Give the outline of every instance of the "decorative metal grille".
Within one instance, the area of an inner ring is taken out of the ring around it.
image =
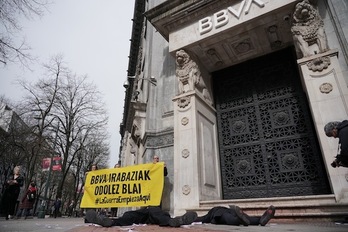
[[[236,199],[270,197],[326,194],[331,193],[321,155],[304,94],[303,94],[292,49],[287,49],[282,51],[263,57],[214,73],[215,96],[218,120],[220,158],[221,164],[224,199]]]

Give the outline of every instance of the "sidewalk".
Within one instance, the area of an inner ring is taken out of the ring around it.
[[[113,227],[107,228],[96,225],[85,223],[83,218],[51,218],[39,219],[35,217],[34,219],[5,220],[5,218],[0,218],[0,232],[33,232],[31,231],[39,232],[46,232],[48,231],[53,232],[57,231],[62,232],[141,232],[150,231],[173,232],[211,232],[224,231],[247,232],[348,232],[348,224],[336,224],[332,222],[322,221],[303,221],[299,222],[289,221],[284,222],[272,220],[265,226],[234,226],[205,224],[198,224],[180,227],[181,228],[161,227],[154,225],[137,225],[121,227]]]
[[[125,232],[123,231],[132,232],[150,231],[173,232],[215,232],[219,231],[254,232],[316,232],[348,232],[348,224],[336,224],[331,222],[315,223],[316,224],[302,222],[300,223],[283,223],[279,224],[275,223],[271,223],[265,226],[229,226],[225,225],[201,224],[185,226],[178,228],[164,227],[160,227],[156,225],[137,225],[121,227],[115,227],[105,228],[98,226],[90,224],[89,226],[83,226],[72,229],[67,232],[71,232]]]

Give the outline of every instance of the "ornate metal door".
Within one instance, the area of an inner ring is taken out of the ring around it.
[[[331,192],[322,160],[321,154],[313,127],[310,114],[302,88],[295,60],[293,49],[290,48],[214,73],[214,89],[218,120],[219,145],[224,199],[235,199],[326,194]]]

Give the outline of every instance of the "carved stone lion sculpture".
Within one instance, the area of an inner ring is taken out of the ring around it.
[[[176,76],[178,77],[179,85],[179,94],[180,94],[193,90],[197,89],[210,104],[211,102],[211,98],[201,75],[201,73],[198,66],[190,57],[188,53],[187,54],[184,50],[180,50],[176,52]]]
[[[306,57],[318,53],[322,53],[329,50],[327,42],[327,38],[325,33],[323,20],[321,18],[318,11],[315,7],[311,5],[309,0],[304,0],[296,4],[295,10],[293,16],[293,24],[291,29],[295,42],[296,48],[302,53],[303,57]],[[310,52],[310,46],[316,44],[317,44],[319,51]]]

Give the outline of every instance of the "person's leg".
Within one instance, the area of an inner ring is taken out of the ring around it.
[[[22,214],[22,210],[24,209],[19,208],[21,209],[18,209],[16,216],[17,219],[21,218]]]
[[[195,221],[195,222],[210,223],[214,223],[214,218],[216,215],[220,215],[223,214],[218,212],[221,211],[221,208],[227,209],[224,207],[214,207],[210,209],[207,214],[196,218]]]
[[[169,221],[171,218],[170,214],[164,211],[159,207],[148,207],[149,216],[148,219],[148,223],[150,224],[154,224],[162,226],[167,226],[169,225]]]
[[[9,214],[11,217],[12,219],[15,215],[15,207],[17,202],[17,198],[13,199],[15,198],[11,197],[11,201],[9,209]]]
[[[227,212],[225,213],[224,213],[220,216],[215,218],[215,223],[213,224],[228,225],[232,225],[239,226],[241,223],[239,217],[236,216],[228,212]]]
[[[96,213],[96,209],[94,208],[87,208],[86,211],[86,215],[88,211],[95,211]],[[85,223],[89,223],[87,219],[85,217],[84,221]]]
[[[249,225],[259,225],[260,223],[260,221],[261,217],[250,216],[246,216],[248,219],[250,223]]]
[[[28,219],[27,218],[29,215],[30,210],[31,209],[28,208],[24,209],[24,219]]]
[[[180,227],[182,225],[188,225],[194,222],[197,218],[197,213],[195,212],[190,211],[188,212],[187,212],[183,215],[178,217],[172,218],[168,221],[168,225],[171,227]]]
[[[270,220],[270,219],[274,217],[275,213],[275,207],[272,205],[268,207],[268,208],[261,217],[259,221],[259,223],[261,226],[265,226]]]
[[[250,223],[250,217],[246,214],[244,213],[242,209],[239,209],[241,208],[235,205],[230,205],[231,214],[236,216],[239,220],[239,224],[241,224],[245,226],[248,226]]]
[[[90,223],[92,223],[100,225],[104,227],[109,227],[113,226],[114,223],[113,220],[107,217],[105,217],[102,215],[98,215],[98,213],[96,211],[92,210],[88,210],[86,213],[85,219]]]
[[[143,208],[138,210],[133,211],[129,211],[125,212],[122,216],[116,219],[114,219],[114,224],[112,225],[119,226],[125,226],[135,224],[143,224],[148,223],[149,219],[149,209],[147,208]]]

